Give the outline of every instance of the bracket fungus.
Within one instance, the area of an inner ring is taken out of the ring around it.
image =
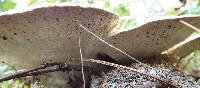
[[[119,17],[113,13],[100,9],[90,7],[68,6],[48,6],[46,7],[42,7],[29,10],[21,11],[23,12],[4,13],[0,15],[0,60],[7,63],[18,67],[25,68],[34,67],[41,64],[43,62],[49,62],[53,61],[60,62],[66,61],[67,63],[80,64],[79,59],[80,58],[78,44],[78,38],[81,38],[82,43],[83,57],[87,59],[88,58],[92,58],[99,53],[104,53],[108,55],[117,61],[121,60],[125,61],[124,59],[128,60],[127,56],[109,47],[105,44],[101,42],[81,28],[80,24],[87,28],[98,36],[102,38],[106,41],[132,56],[140,60],[151,56],[160,54],[161,52],[182,41],[189,36],[194,31],[184,26],[178,20],[183,20],[192,24],[197,27],[200,27],[198,23],[200,16],[177,17],[167,18],[149,21],[144,24],[127,31],[123,31],[118,33],[114,29],[118,23]]]
[[[115,14],[111,12],[101,9],[89,7],[71,6],[62,6],[57,5],[53,6],[49,6],[45,7],[34,8],[30,10],[26,10],[21,12],[12,12],[4,13],[0,14],[0,61],[4,62],[17,67],[18,68],[25,68],[25,69],[37,67],[43,63],[54,62],[66,62],[70,64],[80,65],[79,40],[81,38],[81,46],[82,54],[84,59],[88,59],[96,57],[100,53],[106,54],[117,62],[126,63],[130,60],[127,56],[120,52],[108,46],[104,42],[100,41],[90,33],[83,29],[85,28],[90,31],[110,44],[118,48],[129,55],[134,57],[140,61],[155,55],[160,55],[162,51],[166,50],[174,45],[179,43],[183,41],[193,33],[194,31],[182,24],[179,20],[185,21],[195,26],[196,27],[200,27],[199,20],[200,22],[200,16],[189,16],[171,17],[159,19],[148,21],[141,25],[136,26],[133,28],[126,31],[120,31],[114,30],[118,23],[119,17]],[[192,42],[196,44],[196,47],[199,47],[199,35]],[[181,51],[187,49],[187,48],[176,49]],[[187,45],[187,41],[183,44]],[[154,58],[149,59],[153,61]],[[194,49],[192,49],[188,52],[190,52]]]
[[[61,62],[67,61],[68,63],[73,62],[71,63],[76,63],[80,56],[79,55],[78,40],[80,36],[83,46],[82,48],[84,56],[88,58],[94,56],[93,52],[94,53],[98,52],[94,50],[96,46],[95,45],[96,39],[80,28],[79,23],[90,29],[95,29],[91,31],[97,34],[102,37],[105,37],[109,30],[113,29],[117,24],[118,20],[118,16],[110,12],[100,9],[87,7],[71,6],[51,6],[47,7],[36,8],[28,11],[21,12],[19,13],[15,12],[11,14],[4,14],[0,16],[0,38],[1,36],[0,43],[0,60],[14,66],[25,68],[32,67],[39,65],[43,62],[48,62],[52,61]]]
[[[193,30],[180,22],[180,20],[183,20],[195,26],[196,27],[200,27],[200,26],[198,23],[200,19],[200,17],[198,16],[180,16],[178,17],[168,17],[160,19],[156,19],[148,21],[147,22],[132,29],[127,31],[117,32],[119,31],[111,31],[109,36],[112,35],[112,37],[107,41],[109,42],[123,51],[140,60],[141,59],[149,59],[151,62],[154,59],[156,58],[150,58],[154,56],[160,55],[162,51],[166,50],[176,44],[183,41],[184,40],[191,35],[194,31],[195,30]],[[117,59],[121,61],[123,61],[124,58],[128,58],[126,56],[121,54],[122,53],[118,53],[116,54],[108,54],[112,57]],[[103,50],[107,53],[112,53],[115,51],[109,51]]]

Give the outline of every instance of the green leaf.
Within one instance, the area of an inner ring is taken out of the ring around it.
[[[200,14],[200,6],[196,6],[198,7],[191,9],[192,14]]]
[[[109,0],[104,0],[104,8],[110,8],[110,4]]]
[[[16,3],[11,0],[4,0],[2,3],[2,5],[3,11],[7,11],[11,9],[14,9],[16,7]]]
[[[46,86],[41,84],[39,88],[49,88]]]
[[[119,24],[120,22],[120,26],[119,29],[126,29],[135,25],[136,25],[135,19],[120,19]]]
[[[0,65],[0,77],[7,71],[8,67],[7,65]]]
[[[183,69],[183,70],[191,75],[192,73],[194,77],[196,75],[199,75],[194,72],[196,72],[196,68],[197,70],[200,65],[200,49],[197,49],[197,50],[193,52],[185,57],[181,59],[180,64],[180,65]]]
[[[29,4],[27,5],[31,5],[37,2],[39,0],[30,0]]]
[[[127,9],[125,5],[121,4],[119,6],[112,9],[113,11],[117,13],[121,16],[128,16],[129,15],[129,11]]]
[[[57,0],[46,0],[51,3],[56,3]]]
[[[61,3],[66,2],[68,1],[65,0],[60,0]]]
[[[9,88],[9,84],[8,81],[4,81],[3,83],[2,81],[1,88]]]

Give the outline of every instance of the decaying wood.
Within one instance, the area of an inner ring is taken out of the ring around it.
[[[178,85],[170,81],[165,79],[160,76],[155,74],[153,75],[152,75],[149,73],[145,73],[139,70],[131,68],[132,67],[122,66],[124,65],[119,65],[117,64],[104,61],[92,59],[89,59],[84,61],[88,61],[96,63],[105,65],[118,68],[118,69],[122,68],[120,69],[125,69],[131,71],[133,71],[133,73],[138,73],[145,76],[152,78],[161,82],[162,83],[170,85],[176,88],[178,88]]]
[[[156,66],[157,67],[145,66],[141,64],[135,63],[130,67],[128,67],[121,65],[104,61],[90,59],[86,61],[89,61],[101,64],[118,68],[118,69],[110,71],[109,73],[105,74],[102,75],[102,77],[93,79],[91,84],[91,88],[97,88],[95,87],[105,88],[116,87],[120,87],[124,88],[124,87],[143,88],[148,88],[152,86],[152,87],[159,88],[198,88],[200,87],[196,81],[191,77],[188,76],[183,73],[178,71],[174,71],[168,68]]]

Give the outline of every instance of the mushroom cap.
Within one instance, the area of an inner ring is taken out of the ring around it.
[[[172,17],[160,19],[152,20],[147,22],[132,29],[127,31],[118,32],[113,28],[117,25],[119,17],[113,13],[100,9],[88,7],[72,6],[47,6],[24,11],[20,12],[6,13],[0,15],[0,60],[14,66],[25,68],[35,67],[42,64],[44,62],[66,62],[72,64],[80,64],[80,58],[78,41],[81,37],[81,46],[84,59],[90,58],[94,58],[99,53],[103,53],[108,55],[114,59],[125,63],[129,60],[127,56],[106,45],[90,34],[86,30],[82,29],[79,25],[80,24],[88,29],[111,44],[134,57],[139,60],[159,54],[163,51],[182,41],[188,37],[194,31],[179,22],[179,20],[183,20],[197,27],[200,27],[199,21],[200,17],[198,16],[176,17]]]
[[[81,24],[90,29],[92,29],[91,31],[98,35],[102,37],[106,37],[108,32],[116,26],[119,18],[118,16],[110,12],[100,9],[88,7],[72,6],[46,6],[48,7],[35,8],[31,10],[27,10],[20,12],[13,12],[3,13],[0,17],[0,55],[1,61],[17,67],[24,68],[34,67],[40,65],[44,62],[62,62],[66,61],[68,63],[75,63],[73,64],[79,63],[80,58],[78,42],[79,38],[81,38],[81,44],[83,51],[84,57],[91,58],[95,56],[98,51],[95,50],[95,42],[100,42],[91,35],[87,35],[89,34],[78,25]]]
[[[112,44],[116,47],[129,54],[137,59],[142,60],[142,61],[148,59],[154,60],[153,58],[149,58],[158,55],[160,55],[162,51],[166,50],[176,44],[183,41],[184,40],[191,35],[191,34],[195,31],[178,21],[181,20],[182,20],[189,23],[198,28],[200,28],[200,23],[199,25],[200,20],[200,16],[178,16],[174,17],[169,17],[158,19],[151,20],[130,30],[126,31],[118,32],[117,34],[117,31],[111,31],[109,35],[111,35],[111,39],[110,37],[107,41]],[[119,52],[108,50],[105,49],[104,51],[113,58],[115,58],[121,62],[125,61],[126,56]]]

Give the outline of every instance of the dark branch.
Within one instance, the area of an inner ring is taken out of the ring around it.
[[[72,65],[65,63],[59,63],[55,62],[53,63],[45,63],[41,65],[43,66],[33,69],[24,71],[11,74],[6,76],[2,78],[0,78],[0,82],[7,81],[13,79],[25,77],[30,76],[35,76],[51,72],[63,71],[61,72],[71,71],[72,69],[80,71],[81,70],[81,66],[77,65]],[[90,68],[86,66],[84,66],[84,70],[90,70]]]

